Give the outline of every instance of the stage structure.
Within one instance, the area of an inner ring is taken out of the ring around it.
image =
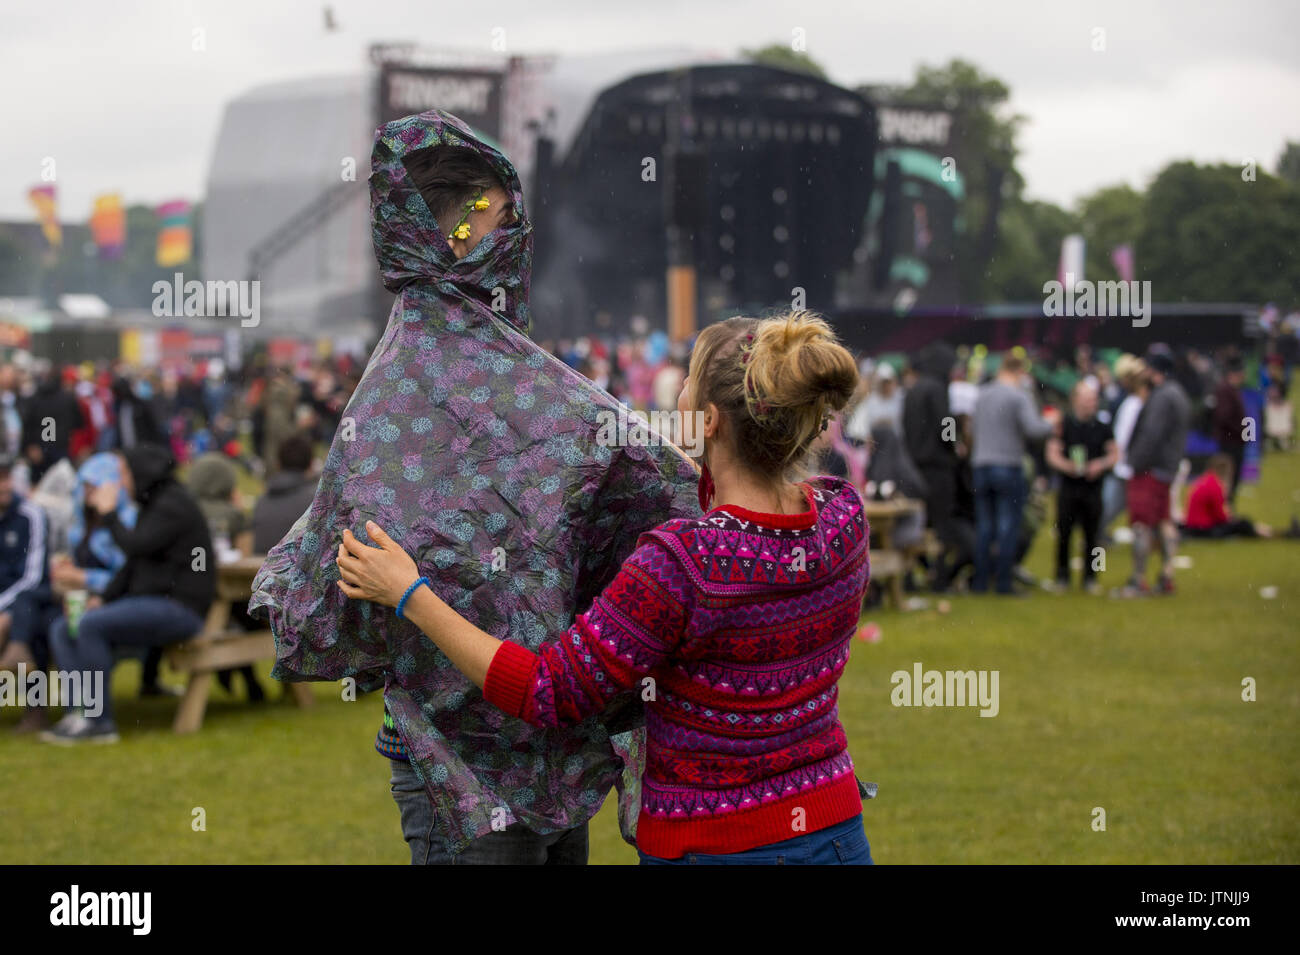
[[[534,287],[534,320],[542,336],[623,329],[632,316],[666,317],[670,336],[685,339],[698,324],[741,311],[756,313],[793,305],[828,311],[853,272],[875,180],[876,111],[859,95],[812,76],[751,64],[716,64],[650,73],[625,80],[600,93],[568,150],[555,149],[536,169],[545,214],[538,213],[538,277]]]

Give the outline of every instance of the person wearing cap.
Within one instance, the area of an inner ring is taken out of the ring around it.
[[[1157,344],[1147,351],[1146,360],[1151,391],[1138,416],[1126,452],[1127,462],[1133,473],[1129,481],[1127,499],[1130,521],[1134,531],[1132,575],[1128,583],[1116,596],[1143,596],[1151,592],[1145,580],[1146,565],[1153,547],[1158,546],[1161,554],[1161,565],[1156,592],[1167,595],[1174,594],[1173,563],[1177,540],[1177,529],[1171,518],[1171,486],[1184,456],[1191,417],[1191,404],[1183,388],[1173,377],[1175,366],[1173,354],[1167,346]]]
[[[1212,421],[1214,437],[1220,449],[1232,462],[1232,472],[1228,490],[1228,503],[1233,505],[1240,480],[1246,442],[1245,435],[1247,413],[1241,392],[1245,382],[1244,364],[1240,356],[1234,355],[1228,361],[1225,373],[1215,392]]]

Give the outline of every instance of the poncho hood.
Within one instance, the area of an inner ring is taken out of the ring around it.
[[[420,630],[385,607],[343,596],[334,559],[345,527],[365,542],[365,521],[373,520],[410,553],[441,599],[491,635],[532,649],[563,637],[577,614],[586,611],[645,532],[672,518],[698,516],[697,470],[684,453],[666,442],[612,447],[599,435],[621,406],[608,394],[526,337],[531,235],[514,171],[497,151],[479,141],[457,119],[436,111],[386,124],[376,134],[372,180],[375,252],[387,286],[398,293],[387,326],[341,419],[311,505],[267,558],[255,581],[250,610],[268,616],[278,651],[273,676],[282,680],[355,680],[358,689],[385,688],[385,706],[436,808],[435,817],[453,852],[506,819],[543,834],[573,828],[593,816],[616,780],[625,784],[619,814],[630,837],[642,730],[625,731],[640,719],[640,696],[630,694],[604,715],[563,730],[535,728],[493,707]],[[407,151],[443,141],[473,148],[491,161],[517,202],[520,224],[491,233],[457,263],[399,159]]]
[[[385,287],[396,294],[411,283],[432,284],[448,294],[472,298],[491,308],[520,331],[529,332],[528,295],[532,263],[533,226],[527,216],[522,188],[513,165],[496,149],[476,138],[460,119],[436,110],[390,122],[378,130],[374,146],[370,182],[373,244]],[[486,235],[464,258],[458,261],[402,161],[409,153],[438,144],[472,149],[490,165],[511,197],[517,216],[516,223]]]

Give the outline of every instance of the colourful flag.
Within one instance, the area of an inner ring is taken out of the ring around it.
[[[119,194],[113,193],[99,196],[95,198],[89,224],[94,242],[98,248],[100,259],[120,259],[124,253],[126,238],[126,214]]]
[[[1135,267],[1135,261],[1132,246],[1124,244],[1113,248],[1111,255],[1111,260],[1121,279],[1126,282],[1134,281]]]
[[[52,184],[31,188],[28,193],[29,199],[37,211],[38,220],[41,225],[43,233],[49,245],[53,249],[61,248],[62,237],[61,228],[57,218],[56,188]]]
[[[189,261],[192,257],[191,207],[189,202],[182,200],[174,200],[158,206],[155,211],[161,222],[161,230],[158,238],[156,261],[159,266],[166,267],[173,266]]]

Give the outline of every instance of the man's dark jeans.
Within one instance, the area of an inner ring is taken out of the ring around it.
[[[1012,592],[1012,577],[1017,547],[1017,541],[1026,495],[1025,479],[1021,467],[986,465],[974,468],[974,499],[976,518],[976,549],[971,589],[975,592],[987,592],[991,566],[993,562],[992,549],[997,546],[995,587],[999,593],[1008,594]]]
[[[589,853],[588,825],[546,835],[535,833],[516,823],[503,829],[480,836],[461,852],[450,854],[436,824],[434,808],[422,783],[407,761],[391,759],[391,791],[400,810],[403,835],[410,847],[412,865],[586,865]]]

